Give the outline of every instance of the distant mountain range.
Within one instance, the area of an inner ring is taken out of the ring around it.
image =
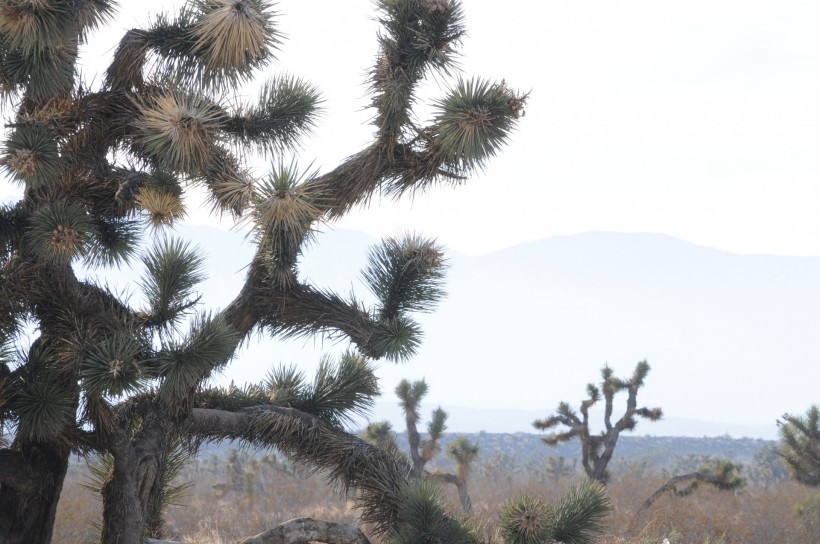
[[[660,235],[595,232],[542,240],[475,257],[450,253],[446,298],[435,312],[418,316],[426,336],[417,357],[402,366],[383,363],[378,372],[385,392],[372,418],[396,419],[392,390],[401,378],[426,379],[431,389],[423,413],[440,404],[449,409],[451,430],[508,432],[530,430],[533,418],[547,416],[563,399],[575,406],[583,399],[586,383],[599,380],[599,369],[607,362],[618,375],[628,376],[639,360],[647,359],[653,368],[638,399],[640,404],[663,407],[667,419],[659,423],[641,422],[634,434],[776,437],[776,420],[785,412],[804,412],[810,404],[820,402],[820,257],[738,256]],[[373,301],[357,276],[375,239],[357,231],[322,232],[302,260],[303,278],[345,294],[352,290],[367,303]],[[203,284],[205,308],[223,308],[237,292],[253,249],[241,234],[182,226],[179,234],[200,246],[208,254],[209,278]],[[292,342],[265,341],[245,348],[218,382],[257,380],[273,363],[293,361],[309,373],[323,352],[340,352],[346,345],[319,340]],[[107,273],[109,283],[123,286],[140,271]]]

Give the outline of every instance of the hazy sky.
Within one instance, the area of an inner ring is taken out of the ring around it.
[[[473,255],[543,237],[597,230],[664,233],[699,244],[740,253],[820,255],[820,32],[820,6],[817,2],[696,0],[675,1],[559,2],[546,0],[464,1],[469,34],[463,45],[463,73],[505,80],[513,87],[532,91],[528,109],[508,147],[481,174],[462,187],[438,189],[401,203],[385,202],[349,216],[337,225],[378,235],[408,228],[434,234],[450,248]],[[288,37],[267,73],[288,72],[314,82],[325,96],[325,115],[299,155],[302,163],[329,169],[367,143],[371,134],[364,81],[376,52],[374,12],[370,0],[282,0],[277,2],[278,26]],[[101,69],[100,57],[110,54],[123,30],[176,3],[149,0],[123,3],[115,25],[94,37],[93,52],[84,57],[87,75]],[[428,97],[437,95],[441,80],[427,86]],[[258,159],[260,177],[268,162]],[[207,220],[192,213],[191,222]]]

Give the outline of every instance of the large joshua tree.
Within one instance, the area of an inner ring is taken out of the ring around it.
[[[649,363],[641,361],[636,366],[631,378],[623,379],[615,377],[612,369],[606,365],[601,369],[602,382],[600,388],[592,383],[587,385],[588,398],[580,403],[581,417],[565,402],[560,403],[555,414],[547,418],[535,421],[533,425],[536,429],[547,430],[562,426],[568,428],[560,432],[555,432],[541,439],[550,447],[577,437],[581,443],[581,457],[582,465],[589,478],[605,485],[608,479],[607,467],[612,458],[621,432],[634,430],[640,417],[657,422],[662,416],[662,410],[658,408],[637,407],[637,395],[650,369]],[[598,434],[593,434],[590,429],[589,409],[601,400],[602,394],[604,401],[604,429]],[[627,393],[626,408],[622,416],[613,422],[614,399],[616,394],[622,391]]]
[[[374,117],[373,141],[330,171],[308,175],[282,157],[313,127],[320,100],[317,90],[297,77],[275,76],[263,84],[256,103],[239,105],[229,93],[269,64],[280,41],[270,4],[262,0],[198,0],[187,3],[176,16],[159,15],[149,27],[127,31],[98,85],[82,81],[76,69],[77,56],[89,33],[112,15],[116,3],[105,0],[0,0],[0,83],[7,131],[0,159],[8,181],[23,187],[23,198],[0,207],[0,338],[5,347],[0,364],[0,422],[13,428],[13,442],[0,451],[0,541],[31,544],[48,542],[70,453],[110,454],[111,468],[103,485],[103,542],[138,543],[152,527],[169,453],[183,439],[235,438],[279,447],[301,460],[327,469],[338,482],[362,488],[363,519],[385,532],[398,517],[398,492],[408,467],[339,429],[346,414],[365,408],[376,391],[370,359],[406,360],[419,344],[420,332],[410,313],[430,310],[441,295],[442,249],[420,236],[388,240],[372,251],[364,277],[379,301],[373,308],[298,280],[299,255],[319,222],[333,221],[378,193],[396,197],[437,184],[459,184],[484,165],[505,142],[521,113],[526,99],[502,83],[463,78],[433,104],[435,114],[426,124],[417,122],[412,110],[420,81],[433,71],[450,76],[464,30],[460,3],[452,0],[378,0],[378,53],[368,81]],[[256,248],[239,295],[223,309],[211,314],[196,312],[203,257],[190,244],[161,232],[185,215],[182,195],[197,186],[208,193],[214,212],[251,224]],[[255,330],[277,337],[327,333],[348,339],[355,349],[336,364],[324,364],[311,384],[296,372],[279,370],[264,383],[242,389],[205,388],[209,375],[229,363],[237,348]],[[129,266],[139,258],[148,270],[138,287],[143,298],[128,299],[77,275],[77,267]],[[244,165],[249,151],[272,155],[274,166],[265,179],[254,179]],[[152,249],[139,250],[143,233],[158,229]]]

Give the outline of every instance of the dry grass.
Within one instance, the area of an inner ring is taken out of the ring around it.
[[[749,487],[734,493],[703,486],[687,497],[662,496],[646,513],[635,514],[644,500],[666,480],[660,475],[626,472],[606,488],[615,505],[607,534],[599,539],[600,544],[659,544],[667,537],[672,544],[818,544],[816,532],[801,522],[793,506],[814,494],[816,490],[788,482],[772,486],[768,489]],[[191,543],[226,544],[263,531],[294,517],[306,516],[355,523],[356,515],[349,500],[340,496],[318,476],[309,476],[289,464],[241,453],[231,461],[214,456],[199,459],[186,470],[185,478],[195,482],[186,507],[169,510],[167,518],[169,537]],[[496,515],[507,499],[524,493],[539,494],[550,502],[579,480],[579,476],[567,477],[554,481],[531,467],[505,468],[505,463],[489,462],[480,465],[471,477],[471,494],[474,506],[473,516],[486,542],[497,543]],[[83,481],[82,471],[76,466],[67,479],[59,509],[54,541],[67,544],[94,543],[97,532],[93,525],[100,515],[100,504],[94,494],[78,485]],[[454,490],[447,490],[454,513],[458,513],[458,500]]]

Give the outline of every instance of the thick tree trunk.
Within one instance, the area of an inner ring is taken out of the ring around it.
[[[109,448],[114,458],[113,469],[102,489],[103,505],[103,523],[101,539],[102,544],[143,544],[153,501],[157,500],[160,483],[160,460],[166,446],[161,426],[152,417],[146,417],[146,426],[130,441],[124,431]],[[147,421],[153,421],[153,426]]]
[[[17,450],[2,450],[3,473],[0,477],[0,542],[7,544],[49,544],[51,540],[57,507],[68,465],[69,452],[58,450],[46,444],[25,443]]]

